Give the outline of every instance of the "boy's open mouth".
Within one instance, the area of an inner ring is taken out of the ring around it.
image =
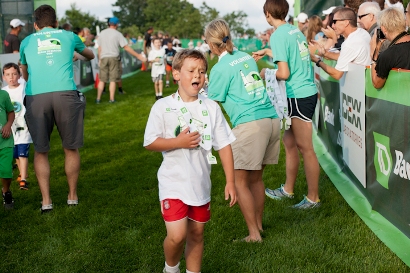
[[[193,82],[192,85],[193,87],[198,88],[199,86],[199,82]]]

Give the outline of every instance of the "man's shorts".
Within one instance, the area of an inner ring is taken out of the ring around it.
[[[163,79],[163,74],[160,74],[156,77],[152,77],[152,81],[155,83],[156,82],[162,81]]]
[[[100,81],[105,82],[103,83],[112,82],[117,82],[121,80],[122,70],[120,57],[106,57],[101,59],[100,65],[99,76]]]
[[[316,107],[318,95],[314,93],[314,95],[304,98],[288,98],[289,113],[289,117],[292,118],[298,118],[304,121],[308,122],[312,122],[312,118]]]
[[[267,118],[240,124],[232,130],[237,139],[231,144],[234,158],[234,169],[251,170],[262,170],[262,165],[273,164],[277,164],[278,162],[280,147],[280,120],[277,119]]]
[[[161,201],[161,211],[163,218],[165,222],[171,222],[178,221],[185,218],[201,223],[205,223],[209,221],[211,213],[210,212],[210,202],[204,205],[200,206],[191,206],[184,203],[178,199],[165,199]]]
[[[172,70],[172,65],[171,65],[167,63],[166,66],[166,70],[167,72],[171,72]]]
[[[86,101],[84,95],[77,91],[60,91],[41,94],[30,96],[26,96],[26,120],[34,145],[35,152],[48,152],[50,148],[49,144],[50,136],[53,130],[54,124],[56,125],[62,140],[63,147],[67,149],[77,149],[83,146],[84,116]]]
[[[0,178],[6,178],[4,179],[11,178],[13,177],[12,167],[13,169],[13,148],[11,147],[7,147],[0,149]]]
[[[14,146],[13,153],[13,157],[17,159],[20,157],[23,157],[28,158],[29,156],[29,152],[30,144],[17,144]]]

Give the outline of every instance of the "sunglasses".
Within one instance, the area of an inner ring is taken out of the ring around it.
[[[358,18],[361,19],[366,16],[370,14],[371,13],[366,13],[368,14],[358,15]]]
[[[350,19],[333,19],[332,22],[332,24],[336,24],[337,21],[341,21],[348,20]]]

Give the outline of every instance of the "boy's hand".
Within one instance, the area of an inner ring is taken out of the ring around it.
[[[185,148],[189,149],[196,148],[199,144],[200,140],[201,140],[199,132],[188,133],[189,129],[189,127],[188,127],[179,134],[176,138],[177,148]]]
[[[2,136],[4,138],[9,138],[11,135],[11,125],[7,125],[7,124],[3,126],[1,130]]]
[[[231,198],[230,205],[231,208],[237,201],[237,197],[236,190],[234,183],[227,183],[225,187],[225,200],[229,200],[229,196]]]

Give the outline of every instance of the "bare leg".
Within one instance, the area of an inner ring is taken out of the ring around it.
[[[109,84],[110,100],[113,101],[115,100],[115,96],[116,82],[110,82]]]
[[[38,182],[42,196],[42,204],[43,206],[48,205],[52,203],[51,201],[49,189],[50,168],[48,158],[48,152],[41,153],[39,152],[35,152],[34,161],[34,167]]]
[[[163,243],[165,259],[167,264],[172,267],[178,264],[181,258],[182,254],[187,235],[188,222],[187,218],[181,220],[173,222],[165,222],[166,227],[167,231],[167,235]]]
[[[251,171],[250,178],[251,179],[250,184],[250,190],[254,198],[255,202],[255,210],[258,229],[263,232],[262,223],[264,206],[265,198],[265,187],[262,178],[264,166],[263,165],[262,170],[257,170]]]
[[[286,181],[284,187],[285,191],[289,193],[293,193],[299,166],[299,154],[294,135],[292,129],[286,130],[283,137],[283,141],[285,149],[286,155]],[[292,124],[291,129],[295,126]],[[292,119],[292,123],[293,121],[296,119]]]
[[[159,88],[158,87],[159,95],[162,96],[163,92],[163,81],[162,80],[158,82]]]
[[[98,85],[97,96],[97,100],[100,100],[101,98],[102,93],[105,86],[105,83],[101,81],[99,81]]]
[[[65,149],[64,147],[65,157],[65,170],[67,178],[69,189],[68,200],[78,200],[77,191],[77,186],[80,169],[80,155],[78,149]]]
[[[307,197],[315,203],[319,198],[319,174],[320,172],[319,163],[317,159],[316,154],[313,148],[312,137],[312,123],[303,121],[296,118],[292,119],[291,134],[292,138],[286,139],[293,141],[288,143],[295,144],[297,150],[299,150],[302,155],[308,188],[308,193]],[[294,162],[290,162],[289,173],[289,179],[288,176],[288,148],[284,138],[286,153],[286,177],[285,191],[289,192],[293,192],[293,188],[296,180],[296,176],[298,171]],[[292,161],[296,160],[293,145],[290,150],[291,157],[289,157]],[[298,161],[297,167],[299,167],[299,156],[297,155]],[[291,191],[287,191],[290,187]]]
[[[258,227],[258,223],[256,213],[255,197],[251,191],[250,186],[251,171],[243,170],[235,170],[235,185],[237,190],[238,202],[243,215],[247,225],[249,232],[249,236],[244,239],[247,241],[262,241],[260,234],[260,228]]]
[[[12,179],[10,178],[3,178],[1,179],[2,183],[2,187],[3,193],[5,193],[9,191],[10,189],[10,187]]]
[[[157,81],[155,82],[154,83],[155,92],[156,96],[159,96],[159,89],[158,91],[159,87],[158,81]]]
[[[21,178],[21,180],[25,180],[27,179],[28,165],[28,158],[24,157],[19,157],[19,159],[15,161],[18,162],[18,166]]]
[[[186,263],[186,267],[189,271],[194,272],[200,272],[201,268],[202,258],[203,254],[204,242],[203,237],[205,224],[196,222],[188,219],[188,230],[186,242],[185,257]]]

